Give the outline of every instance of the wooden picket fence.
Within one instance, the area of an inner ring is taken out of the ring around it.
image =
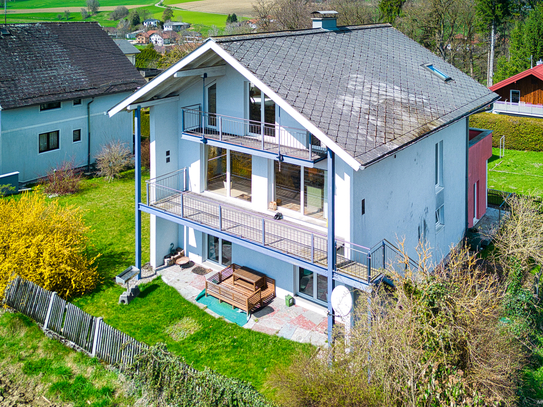
[[[10,283],[5,293],[4,303],[10,307],[42,324],[43,328],[54,332],[80,347],[91,355],[113,365],[126,366],[134,362],[134,357],[148,346],[137,341],[131,337],[103,322],[102,318],[96,317],[86,313],[76,306],[62,299],[53,292],[46,290],[27,280],[18,277]]]

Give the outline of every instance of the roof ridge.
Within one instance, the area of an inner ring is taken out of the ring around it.
[[[242,41],[265,38],[276,38],[302,35],[325,34],[343,32],[381,28],[393,28],[391,24],[387,23],[375,23],[377,24],[372,24],[348,26],[339,26],[334,30],[328,30],[320,28],[312,28],[292,30],[287,30],[268,32],[241,34],[237,34],[225,36],[211,37],[215,42],[220,43]]]

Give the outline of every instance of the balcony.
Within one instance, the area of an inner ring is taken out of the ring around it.
[[[516,115],[534,117],[543,117],[543,105],[535,105],[522,102],[518,103],[498,101],[494,102],[493,111],[495,113],[499,113]]]
[[[300,160],[315,162],[326,157],[326,148],[320,145],[319,140],[313,137],[307,130],[233,117],[212,113],[203,112],[199,110],[182,109],[182,133],[186,135],[208,140],[213,140],[232,145],[242,147],[271,156],[288,157]]]
[[[285,219],[276,220],[273,216],[237,207],[186,190],[185,168],[147,181],[147,206],[154,208],[180,219],[203,226],[211,232],[217,231],[268,250],[271,256],[274,252],[288,255],[318,268],[322,274],[326,274],[328,263],[327,245],[328,239],[326,235]],[[384,267],[393,266],[398,273],[403,273],[405,266],[402,262],[404,258],[393,245],[384,240],[371,249],[340,239],[335,239],[336,259],[334,270],[334,279],[342,280],[341,276],[347,277],[350,281],[354,280],[365,285],[382,280]],[[417,267],[411,260],[410,267]]]

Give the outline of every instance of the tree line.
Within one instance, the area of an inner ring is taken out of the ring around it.
[[[301,29],[311,27],[311,12],[318,8],[322,10],[335,10],[339,12],[338,25],[353,25],[379,23],[390,23],[405,34],[473,78],[488,86],[531,67],[543,57],[543,4],[538,0],[329,0],[316,4],[307,0],[255,0],[254,10],[261,22],[260,29],[264,31]]]

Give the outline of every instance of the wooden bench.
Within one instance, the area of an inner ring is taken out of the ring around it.
[[[242,310],[248,314],[255,309],[260,308],[275,297],[275,280],[247,268],[232,264],[219,272],[212,275],[206,279],[206,296],[210,295],[216,298]]]

